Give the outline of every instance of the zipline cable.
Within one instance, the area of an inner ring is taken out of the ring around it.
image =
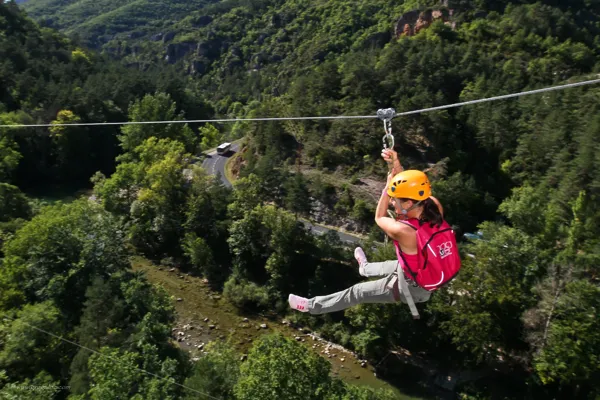
[[[30,324],[23,321],[18,321],[21,323],[33,329],[75,346],[86,350],[103,357],[110,359],[115,362],[122,364],[120,360],[116,358],[102,353],[85,346],[81,345],[77,343],[59,336]],[[136,369],[146,374],[159,379],[193,392],[214,400],[223,400],[212,396],[176,382],[172,378],[168,378],[161,376],[155,374],[138,367],[133,367]],[[16,320],[7,316],[2,317],[7,320],[16,321]]]
[[[220,123],[243,122],[268,121],[320,120],[361,119],[369,119],[378,118],[378,115],[367,115],[343,116],[319,116],[297,117],[280,117],[246,118],[212,119],[184,120],[158,121],[137,121],[115,122],[104,122],[41,124],[22,124],[0,125],[0,128],[23,128],[73,126],[90,126],[129,125],[168,124],[195,123]],[[402,116],[442,110],[451,108],[500,100],[553,91],[561,90],[600,83],[600,79],[589,80],[527,91],[462,102],[410,111],[396,113],[394,117]]]
[[[442,110],[457,107],[487,102],[507,99],[517,97],[559,90],[576,87],[600,83],[600,79],[591,80],[585,81],[562,85],[528,91],[496,96],[488,98],[473,100],[441,106],[434,107],[418,110],[396,113],[395,116],[403,116],[427,112]]]

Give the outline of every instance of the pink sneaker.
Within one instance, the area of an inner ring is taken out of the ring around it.
[[[288,301],[291,308],[302,312],[307,312],[309,311],[308,306],[308,300],[309,299],[298,296],[291,294],[290,294],[288,298]]]
[[[357,247],[354,252],[355,259],[356,259],[359,264],[359,272],[361,276],[365,276],[364,265],[368,263],[367,262],[366,256],[362,248],[358,247]]]

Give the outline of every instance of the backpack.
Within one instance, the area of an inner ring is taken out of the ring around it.
[[[453,229],[450,226],[445,220],[441,226],[431,227],[431,224],[427,223],[420,224],[418,219],[413,218],[403,221],[398,221],[408,225],[416,230],[417,238],[417,265],[410,266],[405,260],[403,254],[397,241],[394,242],[398,259],[407,277],[411,278],[422,288],[429,291],[434,291],[438,289],[455,277],[459,271],[461,266],[461,262]]]

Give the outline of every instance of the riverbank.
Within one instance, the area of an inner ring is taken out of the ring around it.
[[[329,361],[332,366],[332,374],[351,384],[367,386],[376,389],[388,389],[396,393],[398,400],[418,400],[418,398],[405,395],[388,383],[376,377],[373,366],[360,360],[350,351],[321,339],[316,334],[301,327],[293,327],[286,321],[275,316],[259,315],[243,315],[217,292],[212,291],[206,281],[201,278],[185,274],[176,268],[158,267],[142,257],[135,257],[132,261],[133,271],[143,271],[151,283],[160,285],[172,296],[177,314],[176,324],[172,332],[172,338],[184,349],[190,352],[192,358],[201,357],[206,344],[215,340],[230,340],[242,356],[246,353],[256,338],[268,333],[279,332],[298,341]]]

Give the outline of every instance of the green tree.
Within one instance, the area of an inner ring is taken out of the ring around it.
[[[299,170],[291,178],[286,181],[285,188],[286,195],[285,200],[286,208],[297,214],[304,215],[308,214],[311,209],[310,195],[306,181],[303,175]]]
[[[116,398],[125,396],[137,399],[174,399],[179,392],[178,386],[171,384],[172,380],[181,381],[185,370],[185,357],[169,340],[174,317],[174,311],[171,299],[162,288],[153,286],[140,274],[135,274],[128,279],[118,282],[121,290],[122,302],[126,306],[125,318],[119,318],[110,312],[105,312],[103,321],[99,328],[108,328],[109,324],[106,318],[114,318],[115,326],[110,328],[103,337],[97,333],[93,334],[100,341],[88,336],[93,341],[93,347],[106,342],[109,346],[101,347],[100,351],[104,356],[96,354],[89,357],[87,368],[89,372],[89,396],[94,399]],[[107,290],[106,286],[97,283],[89,295],[99,295]],[[100,305],[101,299],[90,297],[88,304],[91,310]],[[90,334],[88,325],[82,325],[79,329],[82,334]],[[167,379],[163,379],[144,373],[140,369],[144,370]],[[121,307],[121,302],[116,302],[115,307]],[[119,337],[127,335],[125,340]]]
[[[116,219],[96,205],[85,199],[68,204],[59,204],[42,209],[41,213],[25,224],[4,246],[3,274],[0,280],[2,299],[6,293],[22,291],[27,302],[53,300],[65,317],[71,320],[78,320],[84,300],[86,290],[96,276],[108,277],[127,268],[129,264],[122,228]],[[0,303],[0,308],[11,307],[10,299],[5,299],[8,303]]]
[[[228,226],[227,209],[232,197],[231,190],[223,185],[218,178],[207,174],[204,170],[198,167],[192,167],[191,184],[188,188],[186,202],[184,206],[184,222],[183,227],[187,235],[193,235],[204,240],[211,252],[212,261],[204,271],[209,277],[211,284],[216,288],[220,287],[229,274],[231,263],[231,258],[227,242],[228,232]],[[181,244],[185,245],[185,235]]]
[[[191,152],[195,151],[194,145],[195,141],[193,133],[187,124],[175,123],[171,124],[127,125],[122,128],[122,134],[119,138],[124,151],[129,152],[133,151],[146,140],[152,137],[160,139],[167,139],[176,140],[182,143],[185,147],[186,151]],[[129,111],[129,121],[135,122],[146,121],[166,121],[183,120],[183,113],[177,114],[175,103],[168,94],[158,92],[153,95],[148,94],[138,101],[131,104]]]
[[[9,221],[15,218],[29,218],[31,215],[31,210],[26,196],[15,186],[0,182],[0,223]]]
[[[287,174],[282,170],[280,161],[282,157],[272,151],[260,158],[253,172],[259,179],[262,190],[264,196],[264,200],[269,200],[279,202],[283,196],[282,183],[287,176]]]
[[[183,243],[183,247],[184,253],[188,258],[193,267],[199,272],[205,276],[211,281],[215,278],[221,278],[217,276],[219,270],[214,261],[212,251],[204,239],[201,238],[192,233],[188,233],[184,238]]]
[[[289,339],[277,335],[263,336],[253,346],[248,355],[248,359],[242,366],[239,380],[234,388],[236,399],[240,400],[261,398],[266,400],[283,398],[292,400],[319,399],[326,398],[331,386],[330,365],[322,358],[312,353],[307,349]]]
[[[51,301],[41,303],[26,305],[16,314],[13,320],[5,319],[0,326],[0,341],[3,345],[0,351],[0,369],[5,369],[13,380],[18,380],[35,376],[43,371],[47,371],[54,374],[60,373],[60,364],[64,355],[60,346],[61,340],[33,328],[34,327],[51,333],[58,336],[63,336],[64,332],[63,319],[59,310]]]
[[[322,203],[330,207],[334,205],[335,201],[335,197],[336,191],[334,186],[328,183],[323,181],[323,178],[321,174],[318,174],[311,182],[310,187],[311,193],[313,197],[314,197]]]
[[[185,188],[188,183],[184,171],[188,165],[183,147],[179,142],[162,139],[150,138],[135,150],[140,156],[141,162],[138,166],[144,170],[143,181],[136,198],[131,205],[130,216],[132,220],[130,231],[131,241],[139,249],[151,255],[156,255],[178,244],[181,233],[183,221],[181,206],[185,201]]]
[[[185,153],[183,145],[177,141],[152,137],[134,149],[135,160],[123,162],[117,167],[117,171],[108,179],[98,176],[94,178],[96,183],[95,192],[101,199],[107,210],[126,214],[130,223],[129,234],[132,242],[137,248],[150,255],[156,256],[170,248],[179,248],[178,244],[182,234],[182,227],[185,221],[182,208],[186,200],[186,190],[194,176],[189,163],[189,155]]]
[[[16,144],[7,134],[0,132],[0,182],[4,181],[7,182],[18,165],[19,161],[22,157],[17,148]]]
[[[514,189],[511,196],[503,201],[498,210],[509,218],[513,224],[529,234],[536,235],[542,234],[545,230],[548,217],[548,206],[547,201],[548,197],[548,193],[547,189],[543,187],[522,186]]]
[[[328,395],[326,399],[335,400],[333,399],[350,400],[388,400],[397,399],[397,396],[389,390],[375,390],[365,387],[355,386],[351,384],[347,384],[338,379],[333,379],[333,388]]]
[[[86,127],[74,126],[53,126],[49,128],[53,142],[56,160],[56,168],[59,175],[67,182],[72,182],[79,178],[81,169],[87,171],[93,149],[90,142],[89,134]],[[75,124],[81,122],[81,118],[69,110],[60,110],[57,114],[56,119],[51,122],[52,125],[69,124]],[[76,164],[77,168],[73,168]]]
[[[496,208],[496,205],[489,195],[482,193],[473,177],[460,172],[457,172],[449,177],[433,182],[433,193],[440,201],[444,209],[444,218],[451,224],[457,224],[465,231],[470,231],[476,228],[477,223],[479,223],[478,217],[492,216]]]
[[[207,124],[201,128],[200,127],[199,133],[202,138],[200,143],[201,151],[205,151],[215,147],[219,144],[221,136],[217,128],[216,128],[211,124]]]
[[[357,200],[354,205],[352,209],[351,217],[360,224],[363,228],[372,225],[374,212],[371,206],[370,208],[367,203],[363,200]]]
[[[533,360],[534,367],[544,383],[558,382],[562,384],[590,384],[600,391],[600,387],[594,379],[600,371],[600,362],[597,357],[600,352],[600,323],[595,312],[600,306],[600,288],[589,282],[582,280],[578,280],[566,284],[564,291],[552,305],[551,312],[551,322],[544,333],[544,340]]]
[[[108,180],[104,174],[98,172],[93,176],[91,180],[94,185],[94,194],[101,199],[104,207],[107,211],[117,214],[126,215],[129,213],[131,205],[135,200],[140,189],[144,171],[135,163],[132,162],[128,163],[122,163],[118,165],[116,171]]]
[[[270,241],[268,246],[271,251],[264,267],[269,276],[269,284],[278,294],[280,298],[286,298],[288,293],[293,291],[304,290],[306,286],[301,283],[310,277],[315,268],[315,264],[312,243],[302,223],[287,211],[279,210],[272,206],[264,207],[263,223],[270,232]]]
[[[207,347],[208,353],[195,363],[191,376],[186,379],[185,385],[207,395],[223,399],[230,399],[234,398],[234,388],[240,376],[240,359],[239,355],[231,345],[218,342],[212,342]],[[190,400],[197,398],[197,394],[188,393],[186,398]]]
[[[345,186],[341,194],[339,194],[337,203],[336,203],[334,208],[337,214],[341,216],[345,216],[349,215],[352,210],[354,206],[355,200],[350,190],[349,186]]]
[[[78,343],[92,349],[97,350],[106,345],[118,343],[122,335],[121,331],[114,328],[120,325],[122,320],[125,316],[125,303],[116,296],[111,285],[100,277],[96,277],[86,291],[86,299],[79,325],[75,330],[78,339]],[[76,395],[88,393],[89,388],[89,380],[88,361],[91,354],[88,349],[81,349],[72,360],[71,367],[71,377],[69,384],[71,393]]]
[[[438,334],[445,339],[451,339],[458,349],[480,361],[493,356],[489,349],[504,348],[504,349],[525,348],[520,335],[515,335],[515,332],[522,332],[523,328],[520,318],[523,312],[536,303],[532,291],[534,283],[544,274],[543,259],[539,253],[536,240],[515,228],[487,222],[479,226],[485,239],[468,246],[465,250],[476,258],[464,257],[460,275],[453,280],[449,288],[431,300],[428,309],[438,315],[441,320]]]
[[[126,351],[124,352],[104,346],[101,350],[101,355],[95,354],[91,356],[88,365],[92,386],[88,393],[89,397],[94,400],[100,400],[120,398],[157,400],[162,399],[175,399],[177,391],[169,379],[165,380],[148,375],[140,370],[143,364],[145,370],[166,378],[175,372],[175,360],[166,360],[162,363],[147,362],[140,354]],[[146,351],[152,351],[152,348],[147,348]],[[148,355],[148,359],[154,358]]]
[[[264,309],[269,307],[272,302],[268,288],[250,281],[247,279],[240,276],[241,274],[234,271],[234,272],[225,283],[223,289],[223,293],[230,303],[241,309],[251,310],[256,309]]]
[[[263,215],[266,209],[261,206],[258,206],[249,212],[247,211],[243,219],[233,222],[229,230],[230,234],[228,241],[231,251],[234,257],[234,268],[237,268],[242,276],[262,284],[266,281],[267,275],[264,266],[268,258],[267,252],[264,251],[267,247],[270,240],[270,231],[263,223]]]
[[[234,222],[229,229],[230,235],[228,241],[231,251],[234,256],[233,268],[235,276],[231,279],[248,280],[259,285],[267,284],[267,288],[276,296],[283,299],[292,290],[307,290],[309,278],[314,275],[316,264],[315,260],[316,254],[313,242],[303,226],[291,213],[279,209],[274,206],[263,206],[259,205],[242,219]]]
[[[1,373],[0,376],[0,395],[3,399],[14,400],[53,400],[60,391],[59,388],[60,382],[54,379],[47,372],[42,371],[32,379],[26,379],[22,381],[9,383],[2,387]],[[35,391],[31,389],[35,387]]]
[[[570,224],[562,229],[563,237],[561,241],[563,247],[552,261],[546,279],[534,289],[540,301],[523,315],[523,321],[528,331],[528,341],[534,350],[533,364],[543,383],[547,384],[555,382],[563,386],[572,386],[575,392],[591,388],[600,389],[594,378],[600,370],[600,364],[597,359],[600,343],[598,320],[593,310],[597,309],[600,289],[591,281],[584,279],[596,272],[599,257],[596,251],[588,249],[585,239],[590,234],[591,225],[585,223],[591,203],[583,190],[572,203]]]
[[[253,174],[251,174],[246,177],[240,178],[234,182],[234,190],[232,194],[233,200],[228,207],[228,215],[233,219],[242,219],[246,213],[266,201],[266,197],[259,177]]]

